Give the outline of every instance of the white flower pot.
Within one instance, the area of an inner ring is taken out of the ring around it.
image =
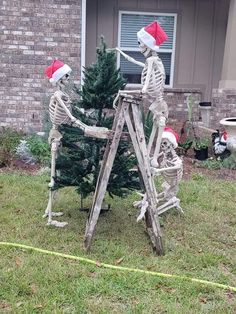
[[[220,124],[223,125],[227,133],[226,145],[228,150],[236,157],[236,117],[228,117],[230,118],[225,118],[221,120],[220,119]]]

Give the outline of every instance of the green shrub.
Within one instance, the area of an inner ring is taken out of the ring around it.
[[[222,166],[222,162],[221,159],[208,158],[208,159],[201,162],[201,167],[203,167],[209,169],[218,169],[222,168],[223,164]]]
[[[27,138],[27,142],[29,149],[31,153],[36,159],[39,163],[46,164],[49,162],[50,158],[50,149],[47,141],[43,138],[35,134],[34,134]]]
[[[19,144],[24,135],[23,132],[19,132],[10,128],[2,128],[0,131],[0,166],[10,166],[11,162],[15,155],[15,152],[16,148]]]
[[[235,158],[233,154],[230,155],[230,156],[224,159],[223,158],[222,164],[224,168],[232,169],[236,169],[236,162]]]

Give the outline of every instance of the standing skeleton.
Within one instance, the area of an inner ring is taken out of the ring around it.
[[[58,129],[62,124],[70,124],[83,130],[86,136],[91,136],[101,138],[107,138],[109,132],[107,128],[103,128],[92,126],[88,126],[72,115],[71,100],[69,96],[65,91],[65,87],[66,87],[68,83],[70,78],[71,68],[67,65],[58,60],[54,60],[50,66],[45,70],[45,74],[50,78],[50,82],[57,86],[57,91],[53,95],[50,100],[49,107],[49,114],[52,125],[52,129],[50,131],[48,141],[51,148],[51,168],[50,183],[48,184],[49,190],[49,197],[47,207],[43,216],[44,217],[48,217],[47,225],[53,225],[59,227],[64,227],[68,222],[60,222],[56,220],[52,220],[52,216],[61,216],[64,214],[61,212],[52,212],[52,204],[55,192],[55,183],[54,179],[56,175],[56,161],[58,150],[61,145],[62,136]]]
[[[139,93],[141,97],[149,103],[149,109],[153,115],[153,125],[151,134],[147,149],[150,157],[152,166],[158,166],[157,159],[160,149],[162,134],[168,118],[168,108],[166,103],[163,98],[163,94],[165,82],[165,70],[162,62],[157,53],[158,47],[155,43],[161,44],[168,37],[155,20],[145,28],[142,28],[137,34],[140,51],[146,59],[145,63],[136,60],[126,54],[117,47],[116,49],[124,58],[133,63],[142,67],[141,82],[142,86],[141,93],[140,90],[120,91],[114,101],[113,105],[114,107],[119,97],[122,96],[127,98],[131,98]],[[156,33],[156,39],[148,33],[150,27],[155,29]],[[153,146],[157,131],[158,129],[158,134],[153,156],[151,156],[151,150]]]

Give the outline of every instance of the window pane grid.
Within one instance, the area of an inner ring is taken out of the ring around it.
[[[155,20],[161,25],[167,34],[168,38],[164,43],[160,46],[158,54],[162,60],[165,69],[166,75],[166,79],[165,83],[167,86],[173,83],[172,82],[173,70],[171,70],[173,65],[173,57],[174,45],[175,23],[175,14],[150,14],[146,13],[130,12],[121,12],[120,19],[120,41],[119,46],[122,50],[135,59],[144,63],[145,62],[145,58],[140,52],[138,45],[137,32],[143,27]],[[120,55],[120,68],[122,73],[127,79],[129,83],[141,83],[141,76],[142,68],[128,61]]]
[[[164,28],[166,33],[168,37],[167,41],[164,42],[160,48],[160,50],[165,48],[169,49],[173,49],[173,38],[174,20],[174,16],[166,16],[150,15],[128,14],[122,14],[121,19],[121,40],[120,45],[127,47],[137,47],[137,32],[143,27],[150,23],[154,20],[157,20],[160,25]]]

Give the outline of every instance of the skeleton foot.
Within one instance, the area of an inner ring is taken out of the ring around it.
[[[55,184],[55,182],[53,178],[52,178],[49,183],[48,186],[49,188],[53,188]]]
[[[47,225],[53,225],[53,226],[62,228],[66,226],[68,223],[66,222],[61,222],[54,220],[50,220],[52,221],[48,221]]]
[[[64,215],[64,213],[62,212],[53,212],[50,214],[54,217],[58,217]],[[49,215],[48,211],[47,213],[46,211],[43,216],[43,218],[47,218]]]
[[[138,222],[144,218],[146,211],[148,207],[148,203],[147,201],[143,202],[142,200],[141,210],[139,216],[137,218],[137,222]]]
[[[181,207],[179,206],[180,202],[180,200],[174,196],[175,197],[173,197],[165,203],[157,208],[157,214],[159,215],[165,212],[170,209],[176,207],[182,214],[183,212],[183,211]]]
[[[141,207],[143,203],[144,197],[146,201],[146,194],[143,194],[139,192],[135,192],[143,198],[139,201],[134,201],[133,204],[134,207],[141,208]]]
[[[140,212],[139,216],[137,218],[137,222],[138,222],[142,219],[144,218],[145,214],[149,204],[148,205],[147,197],[146,193],[144,194],[137,192],[137,194],[138,194],[143,198],[139,201],[137,201],[133,202],[133,206],[141,209]]]

